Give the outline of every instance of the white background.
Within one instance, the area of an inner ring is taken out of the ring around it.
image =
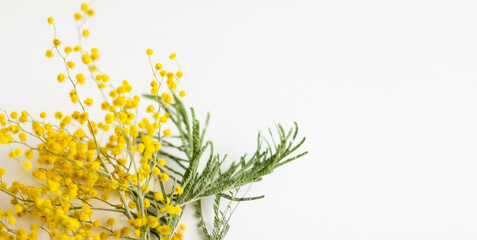
[[[425,1],[276,1],[216,1],[208,0],[186,1],[103,1],[94,3],[97,15],[88,25],[92,35],[85,45],[100,48],[102,68],[117,82],[128,78],[138,94],[148,91],[151,78],[145,54],[146,47],[154,49],[156,59],[171,65],[166,56],[175,51],[185,72],[180,88],[188,91],[186,103],[197,108],[202,117],[207,110],[213,114],[208,137],[215,141],[217,151],[236,159],[243,153],[253,151],[257,132],[279,122],[289,127],[296,120],[301,127],[301,135],[309,138],[303,149],[311,151],[308,156],[278,170],[250,188],[250,195],[266,194],[266,199],[241,204],[232,218],[228,239],[317,239],[330,240],[353,239],[373,240],[390,239],[477,239],[477,116],[476,112],[477,102],[477,5],[472,1],[441,0]],[[9,110],[29,109],[34,114],[44,111],[52,113],[58,109],[76,109],[66,100],[69,88],[56,82],[55,77],[62,69],[59,59],[46,59],[43,52],[51,46],[52,30],[45,18],[54,15],[60,40],[73,46],[76,36],[72,15],[79,7],[79,1],[0,1],[0,106]],[[193,227],[194,219],[189,217],[188,239],[199,239]],[[1,164],[13,168],[3,147]],[[83,94],[93,94],[94,88],[83,87]]]

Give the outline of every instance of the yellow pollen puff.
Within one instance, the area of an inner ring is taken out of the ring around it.
[[[187,228],[186,227],[184,224],[180,224],[179,229],[183,231]]]
[[[142,153],[144,151],[145,147],[145,146],[143,143],[139,143],[137,147],[137,151]]]
[[[97,61],[95,60],[99,59],[99,54],[95,53],[93,53],[91,54],[91,58],[93,61]]]
[[[109,96],[113,98],[117,97],[118,93],[117,91],[113,90],[112,90],[109,95],[111,95]]]
[[[65,180],[64,181],[67,186],[68,186],[72,183],[72,179],[70,178],[65,178]]]
[[[56,112],[55,114],[55,118],[58,119],[58,120],[62,118],[63,114],[62,112]]]
[[[147,208],[150,206],[150,200],[146,198],[145,200],[144,198],[144,207]]]
[[[181,97],[185,97],[186,96],[186,92],[182,90],[182,91],[179,92],[179,96]]]
[[[146,110],[149,114],[150,113],[154,112],[154,106],[150,105],[149,105]]]
[[[183,192],[183,190],[181,186],[176,186],[175,189],[174,193],[177,194],[182,194]]]
[[[69,68],[74,68],[75,67],[75,63],[73,61],[69,61],[68,60],[67,65]]]
[[[69,95],[71,99],[72,102],[76,104],[79,100],[79,99],[75,90],[72,90]]]
[[[57,77],[57,79],[60,83],[64,81],[66,76],[64,75],[66,74],[59,74]]]
[[[36,232],[39,228],[40,227],[36,224],[32,224],[30,225],[30,229],[32,232]]]
[[[108,75],[104,74],[101,76],[101,79],[105,82],[109,82],[110,79]]]
[[[13,119],[17,119],[18,117],[18,113],[16,112],[12,112],[10,115],[11,118]]]
[[[159,201],[163,201],[164,199],[163,193],[161,192],[158,192],[154,193],[154,200]]]
[[[183,72],[182,71],[178,71],[176,74],[176,75],[178,78],[182,78],[183,74]]]
[[[64,50],[66,54],[67,54],[71,53],[73,49],[69,46],[66,46]]]
[[[45,54],[47,56],[45,57],[52,58],[54,56],[53,52],[51,50],[47,50]]]
[[[166,103],[168,104],[172,103],[172,99],[171,95],[170,95],[167,93],[163,93],[161,96],[161,100]]]
[[[81,51],[82,49],[82,47],[78,45],[74,47],[74,51],[77,52]]]
[[[174,78],[174,74],[172,72],[168,72],[167,75],[169,81],[169,79],[173,80]]]
[[[50,24],[50,25],[54,23],[54,21],[53,17],[49,17],[47,20],[48,24]]]
[[[84,55],[83,53],[82,60],[84,64],[88,64],[91,63],[91,57],[90,55],[85,53]]]
[[[101,109],[104,110],[108,110],[109,109],[109,105],[108,102],[103,102],[101,105]]]
[[[82,19],[82,15],[80,13],[76,13],[75,12],[74,17],[76,20],[81,20]]]
[[[105,201],[107,201],[109,198],[109,194],[107,193],[102,193],[101,195],[101,199]]]
[[[20,122],[25,123],[27,120],[28,122],[28,117],[23,115],[19,118],[19,120]]]
[[[159,166],[164,166],[166,162],[166,160],[164,159],[159,159],[158,158],[157,163]]]
[[[111,218],[107,219],[107,225],[112,226],[114,225],[115,221],[115,219],[114,218]]]
[[[169,175],[166,173],[161,173],[160,176],[160,180],[163,181],[168,181],[169,179]]]
[[[171,232],[171,230],[169,226],[167,225],[163,225],[158,228],[160,234],[163,235],[169,235]]]
[[[24,208],[20,205],[18,204],[13,206],[15,207],[14,208],[15,212],[19,213],[23,211]]]
[[[84,102],[84,104],[88,106],[92,106],[93,104],[93,99],[89,98],[87,98]]]
[[[163,131],[164,136],[168,137],[172,135],[171,134],[170,129],[167,129]]]
[[[89,7],[88,4],[84,3],[81,5],[81,10],[86,11],[90,8]]]
[[[131,209],[135,209],[136,207],[136,202],[132,201],[131,200],[128,204],[128,207]]]
[[[34,152],[30,149],[25,152],[25,157],[28,159],[32,159],[34,155]]]
[[[152,172],[154,175],[159,175],[161,171],[160,170],[159,168],[155,167],[153,167]]]
[[[45,119],[47,116],[48,115],[44,112],[41,112],[40,114],[40,118]]]
[[[116,117],[112,114],[107,114],[105,117],[105,122],[108,124],[112,124],[116,119]]]
[[[171,53],[169,57],[172,61],[173,60],[176,58],[176,54],[175,53]]]
[[[55,38],[54,38],[53,42],[54,46],[58,46],[62,43],[61,42],[59,39]]]
[[[76,78],[79,84],[84,84],[85,82],[85,76],[81,73],[80,73],[76,75]]]
[[[23,142],[25,142],[27,138],[27,137],[26,133],[23,133],[23,132],[19,134],[19,139]]]
[[[23,163],[23,167],[27,170],[31,169],[32,167],[32,165],[30,161],[26,161]]]
[[[89,37],[90,35],[90,34],[89,30],[85,29],[84,29],[82,33],[82,36],[85,37]]]
[[[153,54],[153,50],[151,49],[147,49],[146,53],[149,57],[150,56]]]
[[[8,224],[13,225],[15,224],[16,220],[17,219],[13,216],[9,216]]]
[[[91,17],[92,16],[94,16],[95,12],[95,10],[93,9],[89,9],[86,11],[87,15]]]
[[[162,70],[163,67],[162,64],[158,63],[156,63],[155,68],[157,70]]]
[[[92,227],[95,228],[99,228],[100,226],[100,221],[99,220],[95,220],[92,224]]]
[[[87,214],[81,214],[80,216],[80,220],[82,221],[86,221],[90,218],[89,217]]]
[[[149,216],[148,218],[148,222],[149,222],[151,228],[155,228],[159,226],[159,222],[157,218],[153,216]],[[147,200],[146,198],[145,200]]]
[[[23,151],[21,148],[17,148],[15,151],[15,155],[18,156],[22,155]]]

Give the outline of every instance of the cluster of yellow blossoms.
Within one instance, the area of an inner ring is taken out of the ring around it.
[[[169,104],[174,102],[174,94],[177,90],[178,80],[184,75],[180,70],[175,73],[164,70],[160,63],[153,65],[151,61],[152,49],[147,49],[146,53],[149,58],[154,79],[151,83],[151,92],[158,100],[157,106],[147,106],[148,118],[138,119],[137,111],[141,98],[131,94],[132,86],[125,79],[120,86],[114,87],[109,76],[100,70],[96,64],[100,57],[98,48],[86,50],[80,41],[91,34],[89,30],[83,27],[85,22],[94,15],[95,11],[86,4],[82,4],[80,12],[74,14],[79,31],[80,39],[76,46],[63,46],[62,42],[56,38],[56,28],[52,48],[46,51],[46,57],[51,58],[58,54],[65,67],[65,72],[56,76],[59,82],[69,82],[72,87],[69,97],[72,103],[78,105],[78,110],[68,115],[59,111],[49,118],[43,111],[37,118],[26,111],[5,113],[0,113],[0,144],[11,147],[10,158],[18,160],[38,184],[31,187],[16,181],[10,184],[2,180],[5,170],[0,167],[0,191],[7,194],[1,198],[10,197],[13,210],[0,211],[0,239],[36,239],[40,238],[61,239],[105,239],[109,238],[178,240],[183,238],[184,225],[178,224],[178,218],[182,213],[182,206],[175,205],[175,199],[184,191],[169,174],[165,159],[159,153],[162,138],[171,136],[171,131],[162,127],[170,118],[160,103]],[[103,99],[99,105],[105,113],[104,118],[94,122],[87,109],[95,106],[95,101],[88,97],[83,98],[78,91],[79,86],[89,82],[96,84]],[[75,55],[89,70],[84,73],[74,73],[77,63],[71,59]],[[30,216],[27,222],[33,222],[28,229],[17,226],[16,219]],[[118,215],[118,224],[114,218],[101,219],[101,213],[105,210]],[[168,85],[166,90],[160,89],[163,81]],[[54,19],[50,16],[48,23],[54,27]],[[172,53],[169,58],[175,62],[176,54]],[[178,96],[185,97],[185,91],[179,91]]]

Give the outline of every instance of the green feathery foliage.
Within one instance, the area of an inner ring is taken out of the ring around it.
[[[219,240],[224,238],[230,226],[228,223],[233,212],[231,203],[260,199],[265,196],[249,197],[237,197],[239,189],[243,186],[260,181],[264,176],[270,174],[278,167],[304,156],[307,152],[296,154],[297,149],[304,143],[305,137],[295,143],[298,132],[298,127],[295,123],[293,128],[286,132],[280,124],[276,125],[277,138],[269,128],[271,142],[258,133],[257,146],[252,156],[243,155],[238,162],[232,162],[228,168],[223,167],[226,157],[214,152],[213,142],[203,140],[210,117],[208,113],[203,128],[197,119],[193,108],[188,111],[178,97],[174,96],[175,102],[168,105],[151,95],[144,95],[144,97],[157,101],[170,115],[170,119],[176,128],[179,135],[175,137],[179,143],[172,142],[167,140],[162,140],[164,149],[158,153],[168,158],[177,164],[181,170],[174,169],[168,165],[163,167],[173,173],[174,185],[179,184],[183,189],[183,194],[176,196],[175,202],[183,208],[190,203],[194,203],[195,211],[199,221],[198,226],[203,232],[205,239],[210,240]],[[211,196],[215,197],[213,208],[214,212],[214,229],[209,233],[202,212],[201,199]],[[221,211],[220,204],[222,198],[230,201],[227,207]],[[172,226],[176,226],[180,216],[170,219]],[[206,163],[203,169],[199,170],[199,163],[205,159]],[[154,192],[150,192],[146,197],[153,201]]]

